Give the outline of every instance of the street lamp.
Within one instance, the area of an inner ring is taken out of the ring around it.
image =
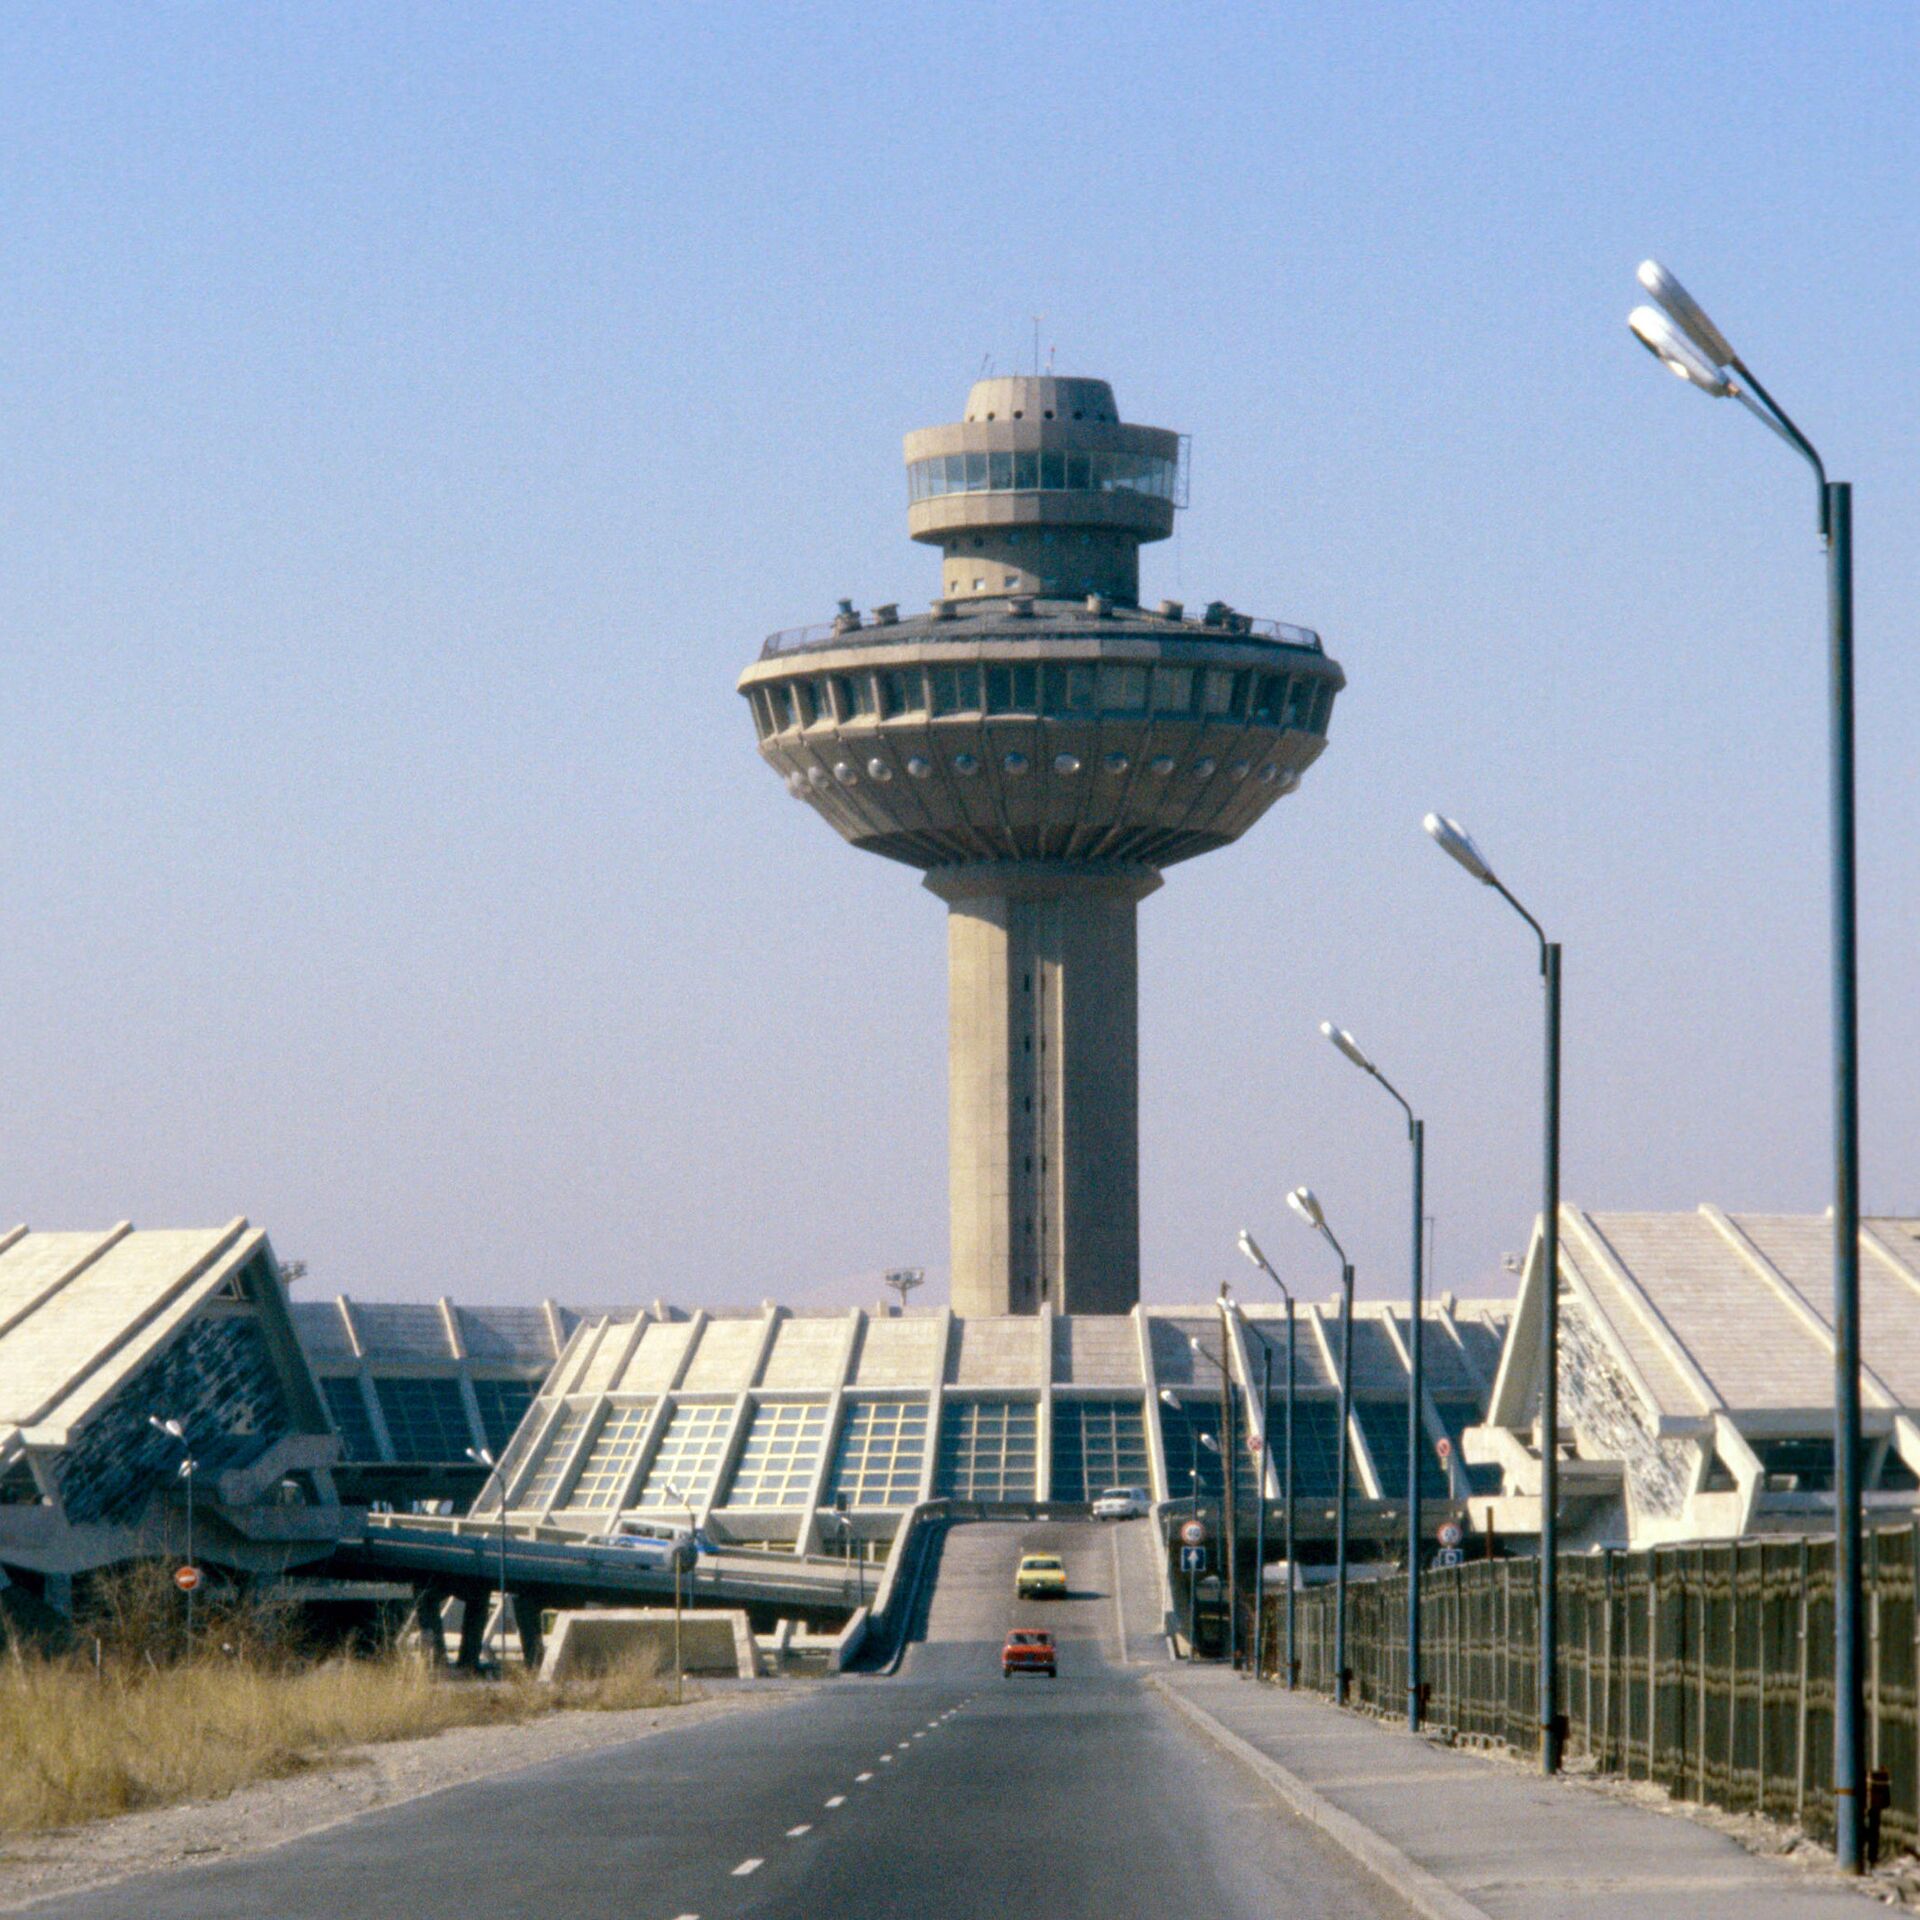
[[[674,1623],[675,1705],[684,1704],[684,1676],[682,1630],[682,1574],[684,1561],[696,1551],[693,1542],[695,1523],[693,1508],[686,1495],[671,1481],[663,1481],[663,1490],[673,1503],[683,1506],[688,1518],[688,1537],[684,1543],[676,1543],[673,1555],[674,1579]]]
[[[1422,1412],[1424,1124],[1405,1098],[1368,1057],[1349,1032],[1323,1020],[1319,1031],[1349,1060],[1378,1082],[1405,1112],[1412,1151],[1412,1220],[1410,1288],[1411,1322],[1407,1433],[1408,1486],[1407,1691],[1407,1723],[1410,1731],[1418,1732],[1422,1716],[1421,1665],[1421,1557],[1422,1543],[1420,1477],[1424,1457]]]
[[[1863,1701],[1862,1484],[1860,1470],[1859,1170],[1851,484],[1830,481],[1819,454],[1680,283],[1656,261],[1643,261],[1636,276],[1657,306],[1635,308],[1628,318],[1635,335],[1669,367],[1713,397],[1733,397],[1812,466],[1819,488],[1819,528],[1827,555],[1832,1066],[1834,1184],[1835,1462],[1836,1536],[1834,1786],[1838,1862],[1844,1872],[1860,1873],[1864,1856],[1864,1710]]]
[[[1207,1361],[1221,1375],[1221,1438],[1217,1444],[1205,1433],[1199,1437],[1222,1459],[1221,1529],[1227,1573],[1228,1614],[1228,1653],[1230,1666],[1237,1667],[1239,1643],[1237,1611],[1237,1512],[1234,1483],[1235,1474],[1234,1425],[1231,1370],[1205,1351],[1197,1337],[1189,1336],[1189,1347],[1196,1356]],[[1223,1319],[1223,1349],[1227,1333]]]
[[[1243,1229],[1237,1238],[1241,1254],[1267,1274],[1282,1294],[1287,1314],[1287,1348],[1283,1485],[1283,1536],[1287,1578],[1285,1641],[1286,1688],[1291,1691],[1296,1684],[1295,1631],[1294,1492],[1295,1312],[1293,1297],[1250,1233]],[[1264,1538],[1256,1563],[1256,1627],[1255,1674],[1259,1675],[1259,1630],[1264,1598]],[[1271,1392],[1271,1349],[1263,1340],[1263,1425],[1270,1416]],[[1261,1511],[1264,1523],[1264,1496]]]
[[[1335,1699],[1342,1706],[1347,1702],[1349,1679],[1346,1649],[1348,1581],[1348,1545],[1350,1426],[1352,1411],[1352,1313],[1354,1290],[1354,1268],[1326,1221],[1322,1208],[1312,1190],[1302,1185],[1288,1194],[1288,1206],[1334,1250],[1342,1266],[1342,1341],[1339,1416],[1336,1545]]]
[[[149,1415],[149,1425],[178,1444],[183,1452],[177,1475],[186,1483],[186,1546],[185,1571],[192,1576],[191,1583],[184,1585],[185,1611],[185,1646],[187,1658],[191,1659],[193,1647],[194,1596],[200,1575],[194,1557],[194,1477],[198,1463],[192,1454],[182,1421],[177,1418],[163,1418]]]
[[[500,1499],[498,1536],[498,1561],[500,1646],[496,1658],[499,1675],[505,1678],[505,1612],[507,1601],[506,1566],[507,1546],[507,1512],[504,1479],[498,1489]],[[498,1464],[489,1448],[465,1448],[467,1458],[493,1472]]]
[[[1541,1728],[1541,1767],[1549,1775],[1559,1770],[1562,1736],[1557,1680],[1558,1364],[1558,1248],[1562,949],[1560,943],[1548,941],[1539,922],[1504,885],[1466,831],[1455,821],[1431,812],[1422,823],[1437,845],[1477,880],[1497,891],[1530,927],[1538,940],[1545,995],[1541,1322],[1541,1518],[1539,1596],[1538,1711]]]

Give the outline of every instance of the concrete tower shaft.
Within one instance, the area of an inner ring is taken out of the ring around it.
[[[942,590],[927,614],[903,619],[891,604],[771,638],[741,678],[767,763],[850,843],[920,869],[949,914],[952,1303],[959,1313],[1125,1312],[1139,1300],[1136,909],[1168,866],[1231,843],[1295,786],[1322,750],[1342,674],[1311,630],[1253,619],[1215,601],[1194,619],[1177,602],[1137,606],[1138,547],[1169,532],[1184,492],[1181,436],[1122,422],[1106,382],[1043,376],[977,382],[961,422],[907,436],[911,534],[941,548]]]

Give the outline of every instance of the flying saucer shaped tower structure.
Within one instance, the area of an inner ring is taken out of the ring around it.
[[[941,590],[926,612],[906,618],[891,603],[771,637],[738,682],[752,709],[762,755],[795,795],[855,846],[914,867],[948,908],[950,984],[950,1168],[952,1307],[961,1314],[1129,1312],[1139,1298],[1136,910],[1169,866],[1232,843],[1298,782],[1323,749],[1342,673],[1313,632],[1210,604],[1193,616],[1178,602],[1139,606],[1139,547],[1168,536],[1184,500],[1184,441],[1176,432],[1122,422],[1106,381],[1048,376],[984,379],[972,387],[962,421],[906,436],[910,534],[940,552]]]

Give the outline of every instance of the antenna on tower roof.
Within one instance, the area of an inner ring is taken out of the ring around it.
[[[992,356],[989,351],[983,355],[980,370],[976,377],[982,379],[989,377],[992,370]]]
[[[925,1276],[923,1269],[903,1269],[889,1270],[884,1276],[884,1285],[898,1293],[900,1300],[900,1310],[905,1311],[910,1293],[924,1284]]]
[[[1037,378],[1040,373],[1040,331],[1043,315],[1032,315],[1034,335],[1034,373]]]

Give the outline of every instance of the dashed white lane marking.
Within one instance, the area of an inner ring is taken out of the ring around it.
[[[763,1857],[751,1857],[744,1860],[732,1870],[732,1877],[742,1877],[752,1874],[763,1864]]]
[[[860,1773],[856,1777],[856,1783],[862,1783],[871,1782],[876,1776],[870,1771]]]
[[[812,1830],[811,1823],[803,1823],[787,1830],[786,1837],[791,1840],[803,1836]]]
[[[824,1803],[828,1809],[836,1808],[844,1804],[846,1795],[840,1794],[831,1797]]]
[[[881,1764],[890,1764],[894,1757],[891,1753],[879,1755],[879,1760]]]
[[[911,1737],[914,1741],[924,1738],[924,1730],[916,1730]]]

